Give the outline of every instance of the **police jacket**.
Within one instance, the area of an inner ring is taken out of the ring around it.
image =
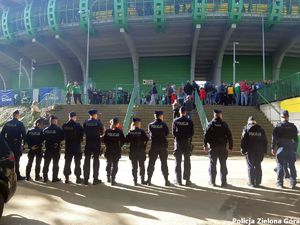
[[[20,143],[20,145],[23,139],[24,143],[26,142],[26,131],[25,127],[23,123],[17,119],[14,118],[6,123],[3,128],[1,132],[2,136],[7,140],[8,144],[16,142],[16,141]]]
[[[166,144],[167,142],[167,137],[169,134],[169,129],[166,123],[159,119],[156,120],[148,125],[148,130],[150,137],[152,141],[152,145],[155,144]]]
[[[82,126],[78,123],[72,120],[69,120],[69,121],[63,124],[62,129],[63,130],[66,143],[66,145],[75,144],[79,144],[82,142],[83,138],[83,130]]]
[[[45,145],[46,149],[49,148],[53,148],[58,149],[56,148],[60,147],[60,143],[64,140],[64,134],[61,128],[56,125],[53,125],[53,124],[46,128],[45,128],[43,132],[45,141]]]
[[[273,149],[277,147],[280,150],[294,151],[296,152],[297,151],[298,141],[298,132],[297,128],[294,124],[287,121],[285,121],[277,124],[273,131],[272,140],[272,147]]]
[[[259,153],[267,153],[267,147],[268,143],[266,135],[264,129],[260,126],[256,124],[247,124],[244,128],[242,133],[241,144],[241,151],[243,154],[256,152]]]
[[[125,138],[122,130],[121,130],[117,128],[113,129],[108,129],[106,130],[103,138],[103,142],[105,143],[106,147],[106,151],[109,152],[119,153],[121,152],[121,148],[124,144],[125,142]]]
[[[11,150],[8,145],[6,141],[3,137],[4,136],[0,135],[0,156],[1,158],[6,157],[8,157],[11,152]]]
[[[204,145],[206,148],[208,143],[210,144],[211,148],[218,147],[226,147],[227,143],[229,143],[229,149],[233,149],[233,143],[232,134],[226,122],[222,121],[222,119],[218,118],[216,118],[211,121],[208,125],[205,132],[204,139]]]
[[[146,146],[147,143],[149,139],[147,135],[144,130],[139,128],[136,128],[132,130],[127,134],[125,142],[128,143],[130,143],[130,153],[134,153],[132,154],[142,151],[140,152],[145,152]]]
[[[92,145],[92,144],[96,145],[100,145],[101,143],[101,135],[103,135],[104,131],[104,127],[101,121],[99,120],[93,119],[89,119],[85,121],[83,125],[84,132],[86,136],[86,141],[87,145]]]
[[[191,120],[184,116],[181,116],[173,121],[173,127],[172,132],[177,142],[187,142],[188,140],[189,139],[193,137],[194,133],[194,126],[192,120]]]
[[[37,127],[36,127],[29,130],[28,131],[26,137],[27,143],[30,150],[33,146],[39,146],[37,147],[41,148],[44,141],[43,130]]]

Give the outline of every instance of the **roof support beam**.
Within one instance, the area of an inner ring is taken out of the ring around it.
[[[0,67],[0,79],[3,85],[3,89],[6,90],[7,90],[8,86],[7,84],[7,80],[8,76],[10,76],[15,73],[1,64]]]
[[[65,84],[70,80],[75,80],[81,82],[82,82],[82,75],[80,70],[72,60],[65,54],[63,50],[60,49],[56,42],[57,41],[55,38],[43,37],[40,39],[33,39],[33,42],[37,44],[46,51],[54,57],[60,65],[62,70],[64,74],[64,80]]]
[[[192,42],[191,57],[190,74],[190,79],[192,82],[195,78],[195,72],[196,60],[197,52],[198,42],[200,34],[201,24],[196,24],[194,32],[193,43]]]
[[[28,87],[31,88],[30,83],[30,79],[31,63],[31,59],[30,59],[23,55],[15,49],[13,47],[9,47],[9,45],[4,45],[0,46],[0,54],[7,58],[11,60],[19,66],[20,64],[20,59],[22,59],[22,62],[21,67],[22,71],[20,72],[24,73],[27,79],[28,83]]]
[[[298,29],[292,34],[291,34],[289,39],[287,40],[283,40],[282,43],[278,49],[273,56],[273,80],[279,80],[280,78],[280,71],[283,60],[285,55],[289,49],[293,47],[296,42],[300,41],[300,30]]]
[[[122,35],[126,43],[131,54],[132,61],[133,65],[134,81],[134,88],[136,92],[134,93],[138,93],[137,91],[139,88],[139,55],[134,42],[130,34],[125,31],[125,28],[120,28],[120,32]],[[137,103],[139,102],[138,95],[135,102]]]
[[[236,28],[236,24],[232,24],[226,31],[224,35],[224,37],[218,51],[214,65],[212,77],[212,81],[216,84],[220,84],[221,82],[221,73],[223,60],[224,52],[229,41],[232,35],[232,34]]]

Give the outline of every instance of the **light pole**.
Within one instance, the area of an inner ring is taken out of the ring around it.
[[[23,58],[20,58],[19,63],[19,89],[21,89],[21,84],[22,70],[22,66]]]
[[[87,11],[79,11],[79,14],[87,14],[87,38],[86,61],[86,69],[84,79],[84,94],[86,97],[87,93],[89,73],[89,58],[90,42],[90,10],[85,10]]]
[[[233,42],[233,83],[237,82],[236,81],[236,64],[240,62],[236,61],[236,45],[240,44],[238,43],[240,42]]]
[[[33,73],[35,69],[34,65],[36,62],[35,58],[34,60],[33,58],[31,61],[31,67],[30,82],[30,88],[33,88]]]
[[[263,65],[263,82],[266,78],[265,73],[265,37],[264,22],[264,18],[262,15],[262,54],[263,60],[262,58],[263,63],[262,61]]]

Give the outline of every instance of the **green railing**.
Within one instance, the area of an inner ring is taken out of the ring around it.
[[[130,123],[132,118],[133,110],[135,103],[135,102],[137,95],[137,90],[134,88],[131,95],[130,102],[129,102],[125,118],[123,124],[123,128],[124,134],[127,134],[130,128]]]
[[[203,129],[204,130],[206,129],[208,124],[208,120],[202,103],[198,94],[195,94],[195,103],[198,115]]]
[[[276,108],[273,104],[266,99],[259,91],[258,94],[260,101],[263,100],[264,102],[264,104],[269,104],[274,111],[278,114],[280,115],[280,111],[277,109]]]
[[[267,102],[272,102],[300,96],[300,72],[295,74],[294,74],[284,79],[275,82],[266,86],[265,87],[258,90],[259,95],[258,96],[258,103],[261,104],[265,104],[267,100]]]

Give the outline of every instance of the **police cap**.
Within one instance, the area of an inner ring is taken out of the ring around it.
[[[289,111],[287,110],[283,110],[280,115],[282,117],[289,117]]]
[[[57,120],[59,119],[55,116],[53,115],[52,115],[50,117],[50,121]]]
[[[20,114],[19,110],[16,110],[13,112],[13,116],[19,115]]]
[[[159,110],[155,111],[156,118],[157,117],[158,117],[164,114],[164,112],[162,111],[157,111]]]
[[[119,123],[119,119],[116,117],[115,117],[110,120],[110,124],[115,125]]]
[[[89,115],[92,115],[90,116],[97,114],[99,112],[95,109],[92,109],[88,111]]]
[[[71,118],[76,116],[76,112],[70,112],[69,115],[70,119]]]
[[[216,114],[219,114],[223,112],[221,111],[223,110],[215,109],[212,111]]]
[[[141,119],[139,118],[134,118],[133,117],[132,122],[141,122]]]
[[[181,107],[180,109],[180,113],[188,112],[187,111],[185,107]]]

